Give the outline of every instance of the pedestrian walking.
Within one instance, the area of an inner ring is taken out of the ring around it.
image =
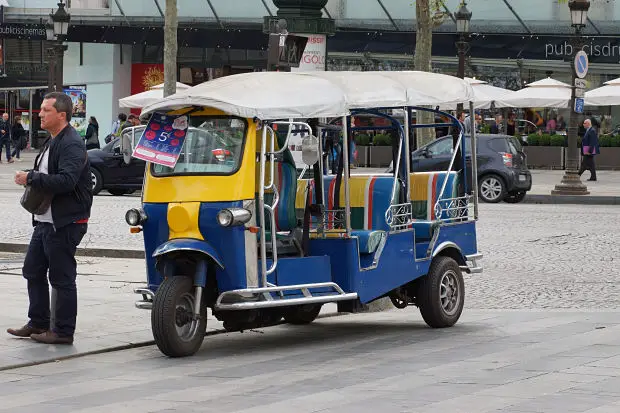
[[[585,129],[585,133],[582,139],[582,160],[579,172],[580,177],[586,170],[590,170],[590,179],[587,181],[597,181],[595,162],[594,157],[600,153],[600,150],[597,132],[592,126],[592,122],[589,118],[584,120],[583,125]]]
[[[41,128],[49,132],[50,137],[35,160],[35,169],[29,172],[18,171],[15,176],[15,183],[24,186],[29,185],[32,191],[39,191],[50,196],[49,205],[42,215],[33,215],[34,230],[27,252],[22,271],[27,283],[29,298],[28,322],[20,328],[6,330],[9,334],[19,337],[29,337],[38,342],[49,344],[73,344],[77,313],[76,263],[75,256],[77,247],[86,233],[93,199],[90,169],[86,149],[81,137],[70,124],[73,107],[70,97],[64,93],[52,92],[45,96],[40,110]],[[49,282],[56,291],[55,316],[55,327],[50,330],[50,304],[48,278],[49,270]]]
[[[89,119],[89,123],[87,129],[85,137],[85,142],[87,150],[94,149],[100,149],[99,134],[98,136],[99,130],[99,125],[97,120],[93,115]]]
[[[14,162],[11,155],[11,125],[9,121],[9,114],[5,112],[2,116],[2,120],[0,120],[0,163],[2,163],[2,150],[6,148],[6,157],[9,164]]]
[[[22,124],[22,120],[20,116],[16,116],[14,119],[14,123],[12,127],[12,135],[11,137],[14,149],[11,155],[12,159],[16,159],[17,161],[21,161],[20,155],[22,148],[22,142],[26,134],[25,130]]]

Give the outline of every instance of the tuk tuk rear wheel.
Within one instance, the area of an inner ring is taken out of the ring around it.
[[[207,321],[206,312],[206,306],[196,303],[194,282],[190,277],[182,276],[175,276],[164,280],[154,297],[151,318],[152,330],[155,341],[161,352],[170,357],[183,357],[192,355],[198,351],[205,337]],[[194,310],[196,305],[200,305],[200,315],[199,319],[194,319]]]
[[[436,328],[440,328],[451,327],[457,322],[461,315],[464,305],[465,294],[463,277],[459,265],[454,259],[444,256],[439,256],[434,258],[428,274],[421,279],[418,288],[417,300],[421,315],[429,327]]]
[[[318,316],[322,308],[322,304],[307,304],[305,305],[300,305],[288,308],[284,313],[284,319],[287,323],[295,325],[300,325],[309,324],[313,322]]]

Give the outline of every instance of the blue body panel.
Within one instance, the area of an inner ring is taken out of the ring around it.
[[[214,261],[218,263],[216,267],[216,274],[219,291],[225,291],[235,289],[246,288],[245,255],[245,231],[243,226],[225,228],[220,226],[216,219],[217,213],[224,208],[237,207],[242,207],[242,201],[232,202],[202,203],[199,212],[199,228],[204,240],[180,239],[169,241],[169,229],[167,221],[168,204],[144,203],[143,208],[148,218],[143,225],[143,233],[147,265],[148,288],[155,292],[163,280],[162,276],[156,268],[156,258],[152,256],[156,251],[166,253],[178,250],[188,249],[202,252],[213,257]]]
[[[477,253],[477,243],[476,226],[475,222],[464,222],[466,223],[461,223],[449,225],[445,225],[438,228],[438,236],[437,241],[435,244],[435,248],[440,247],[442,244],[447,242],[456,244],[460,249],[463,256],[475,254]]]
[[[287,258],[279,259],[276,271],[276,283],[280,286],[313,283],[328,282],[332,281],[330,262],[330,256],[309,256],[311,257]]]
[[[168,204],[144,203],[142,207],[146,214],[147,218],[143,225],[143,236],[145,249],[147,273],[148,288],[155,292],[163,280],[163,276],[156,270],[156,259],[152,256],[155,250],[169,239],[169,229],[167,221],[167,216]]]
[[[201,203],[200,210],[199,227],[202,235],[215,249],[219,254],[222,259],[225,269],[216,268],[216,274],[219,292],[246,288],[247,284],[246,275],[245,242],[245,226],[225,227],[221,227],[218,223],[216,217],[218,212],[223,209],[232,207],[239,208],[243,207],[243,201],[237,201],[235,202]]]
[[[346,292],[357,292],[362,303],[367,303],[383,295],[396,288],[427,274],[432,260],[427,252],[429,245],[428,241],[417,242],[414,249],[414,239],[413,230],[388,234],[387,240],[379,259],[376,268],[369,268],[373,261],[375,254],[364,254],[360,256],[358,252],[358,240],[354,238],[350,239],[319,239],[311,240],[311,255],[329,255],[331,259],[331,269],[333,281],[340,285]],[[443,243],[453,243],[460,249],[463,255],[469,255],[477,252],[475,222],[462,223],[442,226],[438,229],[437,240],[434,244],[434,248],[441,247]]]

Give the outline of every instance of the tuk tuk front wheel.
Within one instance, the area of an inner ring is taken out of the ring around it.
[[[182,276],[175,276],[164,280],[154,297],[151,318],[152,330],[155,341],[161,352],[170,357],[183,357],[192,355],[198,351],[205,337],[207,320],[206,313],[206,306],[196,302],[193,281],[190,277]],[[194,315],[196,306],[200,306],[200,316],[195,320]]]
[[[322,304],[308,304],[304,305],[300,305],[291,307],[284,311],[284,319],[287,323],[295,325],[300,325],[309,324],[313,322],[318,316],[322,308]]]
[[[444,256],[437,256],[432,262],[429,273],[420,280],[417,297],[418,305],[422,316],[425,322],[432,328],[440,328],[451,327],[457,322],[461,315],[464,305],[465,294],[463,277],[459,265],[454,259]]]

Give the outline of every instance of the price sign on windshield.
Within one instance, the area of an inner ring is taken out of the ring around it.
[[[174,168],[180,156],[187,133],[189,119],[187,115],[168,115],[160,113],[155,113],[151,118],[146,128],[134,150],[133,157],[164,166]]]

